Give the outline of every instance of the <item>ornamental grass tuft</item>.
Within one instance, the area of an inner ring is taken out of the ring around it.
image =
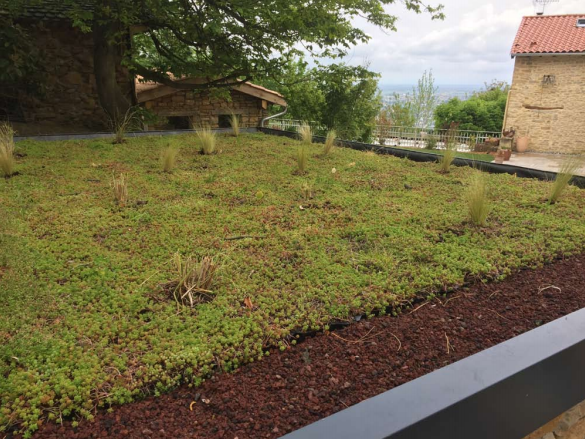
[[[12,176],[15,172],[15,165],[16,163],[14,153],[14,135],[15,133],[12,127],[7,123],[2,123],[0,126],[0,170],[5,178]]]
[[[112,185],[113,189],[114,199],[119,206],[125,206],[127,202],[128,196],[128,191],[126,178],[124,174],[120,174],[120,175],[117,179],[114,175]]]
[[[197,130],[197,133],[196,133],[200,143],[200,152],[205,155],[210,155],[214,153],[216,149],[216,136],[214,132],[208,127],[202,127]]]
[[[327,134],[323,150],[323,155],[328,155],[333,151],[335,144],[336,138],[336,134],[335,130],[330,130]]]
[[[562,164],[552,185],[548,200],[549,204],[555,204],[559,199],[580,167],[583,163],[582,157],[571,156],[566,158]]]
[[[467,190],[466,195],[466,200],[470,219],[472,223],[478,226],[485,226],[487,218],[489,214],[490,208],[488,197],[487,178],[486,174],[478,170],[472,178],[470,185]]]
[[[192,257],[183,257],[178,251],[173,258],[173,264],[178,276],[177,282],[173,292],[175,300],[179,303],[185,304],[191,307],[201,302],[211,300],[213,293],[210,288],[211,288],[218,266],[216,265],[211,257],[203,257],[200,261]]]
[[[163,172],[168,173],[172,173],[177,161],[178,149],[171,146],[169,146],[161,151],[161,163]]]
[[[311,126],[305,123],[306,124],[301,125],[298,130],[301,140],[303,143],[308,145],[312,144],[313,136],[312,130]]]
[[[306,173],[307,172],[308,162],[308,152],[307,147],[303,145],[298,147],[297,152],[297,173],[302,175]]]

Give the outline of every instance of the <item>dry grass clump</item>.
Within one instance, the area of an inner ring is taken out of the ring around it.
[[[583,163],[582,158],[574,156],[566,158],[562,164],[552,185],[548,200],[549,204],[555,204],[558,200],[580,167]]]
[[[170,173],[172,172],[176,164],[178,152],[178,149],[174,147],[169,146],[161,151],[161,161],[163,172]]]
[[[298,128],[298,132],[300,136],[302,142],[308,145],[312,144],[313,135],[312,130],[312,129],[309,124],[304,124]]]
[[[449,130],[446,135],[445,140],[445,149],[444,153],[439,160],[440,173],[449,173],[451,165],[454,159],[455,159],[457,146],[456,145],[457,132],[454,130]]]
[[[214,153],[216,149],[216,134],[208,127],[202,127],[197,130],[197,133],[196,133],[200,143],[200,152],[205,155],[209,155]]]
[[[308,200],[313,198],[313,189],[311,185],[307,182],[304,182],[301,186],[301,188],[302,196],[304,200]]]
[[[239,115],[232,113],[230,117],[230,125],[232,129],[232,134],[236,137],[238,137],[240,133],[240,122]]]
[[[306,147],[304,146],[300,146],[297,150],[297,173],[302,175],[303,173],[304,175],[307,171],[308,161],[308,151]]]
[[[127,182],[124,174],[120,174],[120,175],[117,179],[114,175],[113,180],[113,187],[114,199],[120,206],[124,206],[127,202],[128,196]]]
[[[0,125],[0,170],[5,178],[12,176],[15,172],[15,168],[16,162],[14,154],[14,135],[15,133],[11,125],[5,122]]]
[[[482,226],[486,226],[486,220],[489,214],[490,208],[488,197],[487,178],[483,172],[476,172],[472,178],[471,183],[466,193],[466,199],[469,215],[471,220],[475,225]]]
[[[126,140],[126,134],[129,129],[136,119],[136,110],[131,107],[126,112],[124,115],[119,115],[114,118],[110,119],[111,128],[114,133],[114,139],[113,144],[123,144]]]
[[[173,263],[178,275],[178,279],[173,293],[176,301],[188,305],[192,307],[196,304],[211,299],[213,293],[210,289],[216,272],[218,267],[214,262],[212,258],[206,256],[199,261],[192,257],[182,257],[179,252],[174,254]]]
[[[327,155],[331,153],[332,152],[335,145],[335,141],[337,136],[335,130],[330,130],[327,135],[326,138],[324,145],[323,151],[323,155]]]

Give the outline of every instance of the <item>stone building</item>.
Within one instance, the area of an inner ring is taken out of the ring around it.
[[[95,132],[109,129],[110,125],[105,113],[99,103],[94,68],[94,47],[92,32],[86,33],[72,27],[69,15],[70,7],[59,0],[44,0],[40,2],[30,2],[14,23],[21,28],[32,38],[32,47],[38,48],[39,86],[32,90],[21,83],[0,82],[0,120],[9,120],[19,135]],[[268,104],[287,105],[280,94],[249,83],[243,83],[230,90],[231,99],[225,100],[215,98],[207,91],[200,92],[179,90],[158,84],[136,82],[135,77],[121,64],[122,54],[116,64],[117,82],[130,105],[143,105],[159,117],[159,123],[148,128],[187,128],[204,124],[212,127],[225,126],[227,122],[227,115],[239,114],[243,125],[256,126],[267,113]],[[130,45],[134,29],[128,29],[128,44]],[[182,82],[198,82],[198,79],[183,79]],[[80,5],[90,5],[90,2],[79,2]],[[2,0],[0,0],[0,19],[2,12]]]
[[[31,91],[17,83],[0,83],[0,120],[9,120],[15,127],[19,134],[42,134],[58,132],[79,132],[101,130],[108,127],[108,122],[98,100],[94,71],[93,54],[93,38],[91,33],[84,33],[71,26],[71,20],[67,17],[68,7],[58,1],[47,0],[37,3],[31,2],[16,22],[32,39],[32,45],[38,49],[38,61],[42,79],[37,90]],[[117,81],[130,104],[136,104],[133,76],[118,62],[117,67]]]
[[[149,82],[145,83],[137,82],[136,87],[138,103],[155,115],[157,120],[146,128],[151,129],[184,129],[195,128],[199,126],[208,126],[212,128],[226,128],[231,127],[229,121],[232,114],[238,115],[242,126],[254,127],[259,125],[262,119],[268,115],[268,106],[272,104],[286,107],[286,101],[279,93],[251,83],[242,83],[229,90],[229,98],[217,96],[206,90],[183,90],[159,84]],[[177,82],[197,82],[197,79],[184,79]]]
[[[515,61],[515,68],[504,121],[504,130],[514,128],[517,136],[525,136],[529,137],[529,151],[568,153],[585,153],[585,13],[580,15],[530,16],[523,18],[512,48],[511,54]]]

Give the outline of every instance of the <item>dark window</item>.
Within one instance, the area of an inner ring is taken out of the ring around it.
[[[585,27],[585,18],[579,18],[577,21],[577,27]]]
[[[221,128],[231,128],[231,119],[232,115],[230,114],[224,114],[218,116],[218,127]],[[237,114],[236,116],[241,123],[241,114]]]
[[[171,116],[169,117],[168,118],[168,124],[171,128],[172,129],[182,130],[183,129],[190,129],[191,125],[190,120],[188,116]]]

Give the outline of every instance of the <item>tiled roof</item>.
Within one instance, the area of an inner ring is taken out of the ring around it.
[[[21,19],[48,21],[59,21],[68,19],[71,13],[77,9],[92,11],[94,6],[94,0],[74,0],[70,1],[58,0],[26,0],[17,8],[11,7],[10,0],[0,0],[0,13],[6,11],[13,14],[14,17]]]
[[[512,56],[520,54],[552,54],[585,53],[585,27],[577,27],[577,19],[585,19],[585,13],[579,14],[547,16],[529,16],[523,17],[522,21],[511,50]]]

